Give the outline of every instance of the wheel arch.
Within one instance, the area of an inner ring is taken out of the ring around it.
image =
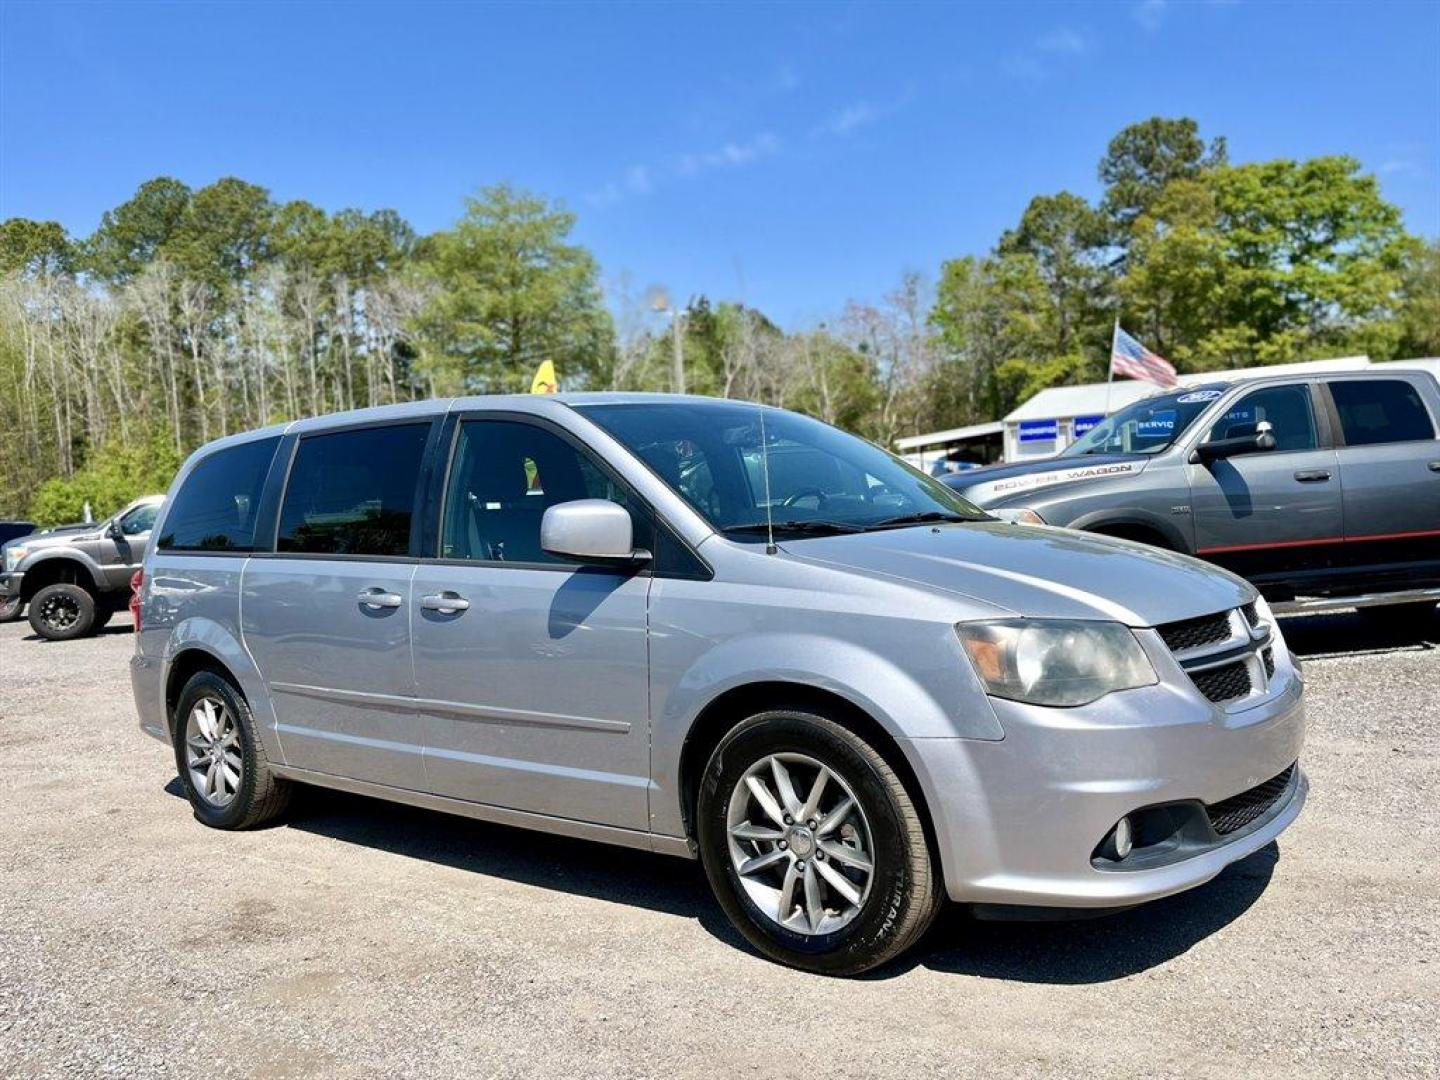
[[[100,592],[91,566],[73,553],[68,553],[40,557],[23,570],[21,595],[28,604],[40,589],[56,583],[74,584],[84,588],[98,599]]]
[[[244,699],[245,693],[240,681],[223,660],[210,651],[197,646],[189,646],[177,652],[170,662],[165,675],[164,698],[166,723],[173,738],[176,719],[175,708],[186,684],[197,674],[203,671],[210,671],[226,679]]]
[[[868,742],[895,771],[918,810],[935,866],[941,866],[941,851],[926,790],[898,740],[872,715],[853,701],[831,690],[808,684],[771,679],[732,687],[712,699],[695,718],[682,744],[678,776],[681,811],[686,837],[693,843],[695,836],[695,821],[701,777],[716,747],[735,726],[758,712],[783,709],[814,712],[824,716]]]
[[[1150,514],[1136,513],[1117,514],[1109,511],[1100,511],[1089,515],[1085,515],[1071,522],[1068,527],[1098,534],[1133,540],[1184,554],[1193,554],[1191,546],[1181,530],[1172,523]]]

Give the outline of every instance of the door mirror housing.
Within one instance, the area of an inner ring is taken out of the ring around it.
[[[601,499],[580,499],[557,504],[547,508],[542,518],[540,540],[542,549],[549,554],[578,561],[608,563],[646,561],[651,553],[634,548],[633,524],[629,511],[613,502]]]
[[[119,518],[112,519],[107,523],[104,531],[106,536],[112,539],[119,540],[123,538],[123,532]]]
[[[1277,447],[1270,422],[1262,422],[1257,425],[1257,430],[1252,434],[1217,440],[1209,440],[1198,445],[1192,455],[1192,463],[1207,463],[1212,461],[1251,453],[1272,451]]]

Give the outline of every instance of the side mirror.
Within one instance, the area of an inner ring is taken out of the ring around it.
[[[123,531],[119,519],[112,519],[107,523],[104,534],[113,539],[118,540],[123,538]]]
[[[1207,463],[1212,461],[1251,453],[1273,451],[1277,446],[1271,423],[1263,421],[1258,424],[1255,433],[1236,437],[1203,442],[1196,447],[1191,457],[1192,463]]]
[[[556,504],[546,509],[541,522],[540,542],[543,550],[553,555],[585,562],[632,562],[648,560],[651,553],[634,549],[633,524],[629,512],[616,503],[600,499],[582,499]]]

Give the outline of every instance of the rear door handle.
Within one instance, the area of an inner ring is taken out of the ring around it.
[[[470,601],[456,593],[449,591],[438,594],[427,594],[421,598],[421,608],[445,614],[454,614],[468,610],[470,606]]]
[[[1314,470],[1304,470],[1296,471],[1293,475],[1295,480],[1303,483],[1328,481],[1331,477],[1331,473],[1328,470],[1320,469]]]
[[[396,593],[388,592],[380,588],[376,587],[361,592],[357,596],[357,602],[362,606],[374,609],[399,608],[403,602],[403,597]]]

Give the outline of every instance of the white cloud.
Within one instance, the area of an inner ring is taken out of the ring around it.
[[[1088,38],[1080,32],[1064,27],[1058,27],[1040,38],[1036,44],[1036,48],[1043,52],[1068,55],[1080,55],[1086,53],[1090,46]]]
[[[778,153],[781,146],[780,139],[772,133],[764,132],[745,142],[728,142],[714,150],[696,153],[687,153],[680,156],[676,165],[676,172],[682,176],[692,176],[711,169],[742,166]]]
[[[641,163],[631,166],[625,173],[625,186],[631,193],[639,195],[649,194],[653,186],[649,168]]]
[[[1132,16],[1141,27],[1148,32],[1157,31],[1163,23],[1166,12],[1166,0],[1142,0],[1132,8]]]
[[[1399,173],[1421,172],[1417,163],[1407,159],[1391,159],[1382,163],[1377,170],[1381,175],[1391,175]]]
[[[872,123],[880,117],[880,110],[870,103],[862,101],[845,107],[831,116],[822,127],[832,135],[845,136],[860,128]]]

